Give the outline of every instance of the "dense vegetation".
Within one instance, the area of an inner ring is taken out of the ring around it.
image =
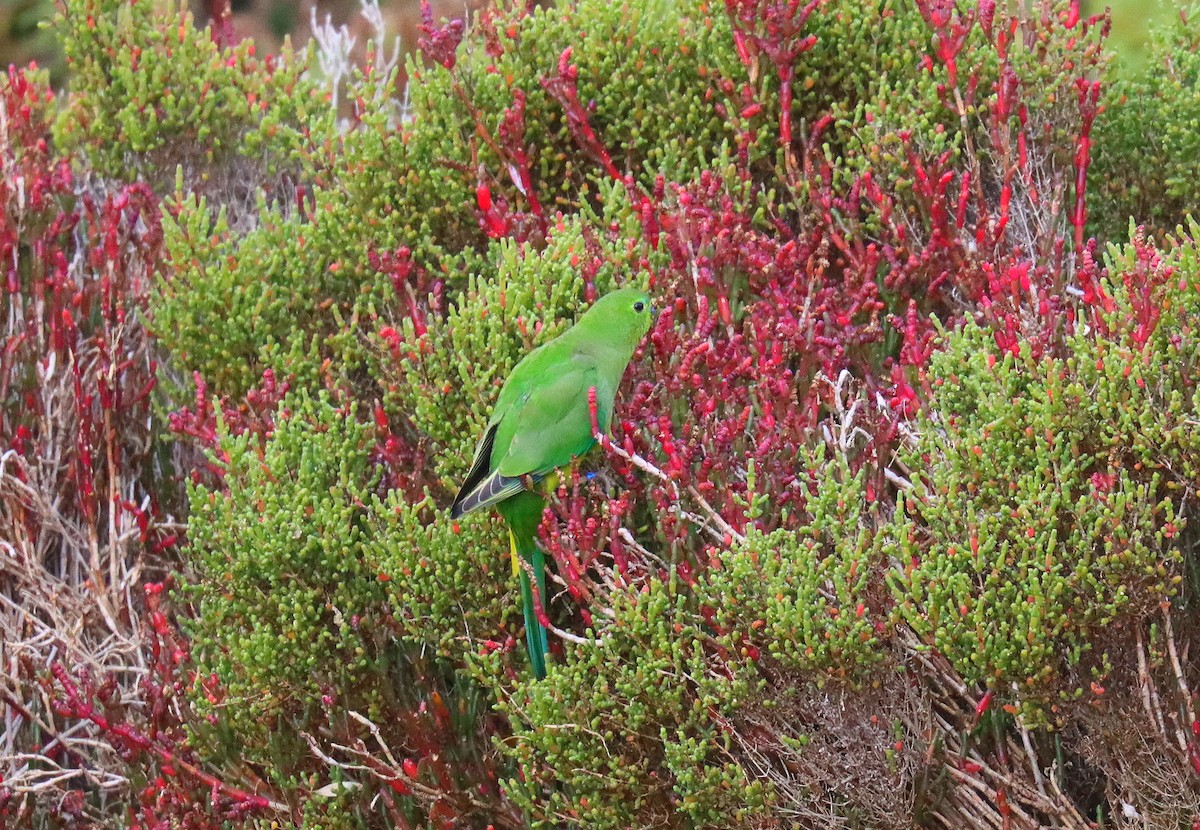
[[[1186,215],[1198,200],[1200,17],[1185,14],[1155,37],[1147,75],[1126,70],[1106,49],[1107,20],[1081,16],[1078,2],[956,4],[937,0],[578,0],[553,6],[487,5],[468,23],[425,17],[419,51],[400,68],[381,25],[364,53],[331,29],[307,48],[269,56],[195,22],[174,0],[77,0],[52,25],[67,61],[68,89],[56,96],[39,69],[11,69],[0,85],[0,248],[7,315],[0,354],[0,819],[15,827],[264,828],[1154,827],[1187,828],[1200,821],[1196,568],[1200,474],[1200,227]],[[446,511],[498,388],[521,354],[561,332],[597,295],[629,283],[648,286],[662,311],[623,381],[610,439],[561,482],[540,530],[554,571],[545,611],[555,630],[547,679],[531,678],[503,526],[484,515],[451,522]]]

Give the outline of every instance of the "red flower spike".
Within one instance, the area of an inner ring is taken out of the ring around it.
[[[485,184],[482,183],[477,186],[476,193],[477,202],[479,209],[485,213],[490,212],[493,208],[491,193],[490,188]]]
[[[463,20],[453,20],[442,26],[436,26],[433,21],[432,9],[428,0],[421,0],[421,22],[416,26],[422,34],[418,39],[418,49],[429,59],[449,70],[454,68],[456,61],[456,52],[465,32],[465,25]]]

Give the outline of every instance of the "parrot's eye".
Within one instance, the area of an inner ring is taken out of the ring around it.
[[[633,304],[634,311],[639,313],[645,311],[646,305],[643,301],[639,300]]]

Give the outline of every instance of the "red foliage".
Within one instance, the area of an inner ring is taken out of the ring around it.
[[[548,221],[533,181],[531,149],[525,142],[525,120],[526,96],[523,90],[514,87],[512,104],[505,110],[500,124],[493,137],[483,116],[470,100],[460,86],[456,86],[475,121],[477,134],[483,137],[516,189],[528,204],[528,213],[512,210],[504,198],[493,195],[484,164],[480,164],[478,169],[477,202],[481,227],[490,239],[511,235],[520,240],[535,236],[542,239],[547,231]]]
[[[930,155],[908,134],[900,132],[908,190],[893,189],[880,172],[865,171],[846,186],[839,184],[819,143],[829,120],[819,119],[805,142],[792,143],[789,75],[796,56],[814,44],[805,26],[821,3],[728,1],[739,55],[748,66],[765,58],[775,69],[781,87],[773,104],[716,83],[732,99],[721,112],[761,115],[774,106],[784,167],[765,179],[741,156],[740,181],[754,192],[787,184],[800,215],[755,216],[756,200],[734,195],[714,173],[687,184],[659,183],[652,194],[642,192],[617,170],[578,99],[569,48],[543,86],[562,104],[574,140],[607,176],[626,182],[630,200],[642,216],[644,242],[669,256],[669,264],[649,274],[657,295],[670,298],[618,401],[607,465],[620,483],[616,489],[602,477],[564,482],[541,535],[582,614],[596,588],[589,570],[609,556],[621,576],[655,564],[617,534],[624,524],[657,528],[660,562],[673,562],[684,580],[744,528],[749,464],[759,492],[771,494],[771,509],[756,522],[763,529],[803,521],[805,498],[803,452],[821,442],[849,456],[853,469],[868,468],[868,498],[891,498],[897,475],[889,468],[902,422],[916,414],[926,388],[925,367],[934,347],[935,319],[953,328],[969,314],[994,328],[1000,348],[1058,349],[1083,309],[1100,299],[1094,244],[1083,241],[1089,138],[1099,94],[1097,49],[1084,48],[1082,64],[1065,63],[1059,84],[1079,101],[1077,114],[1064,110],[1054,128],[1075,132],[1076,152],[1064,158],[1070,175],[1047,179],[1040,167],[1058,151],[1035,100],[1009,53],[1013,43],[1088,36],[1100,18],[1080,22],[1078,14],[1013,19],[986,2],[966,11],[932,0],[918,4],[931,30],[932,53],[925,68],[943,79],[938,89],[948,110],[971,119],[972,138],[961,155]],[[981,83],[978,68],[963,65],[964,45],[979,32],[998,63],[995,83]]]
[[[452,20],[442,26],[436,26],[433,21],[432,9],[428,0],[422,0],[421,7],[422,22],[417,27],[423,34],[418,40],[418,47],[425,56],[448,69],[453,69],[456,62],[456,51],[465,31],[464,21],[460,19]]]
[[[139,696],[133,706],[117,693],[118,677],[112,674],[100,683],[84,674],[75,678],[57,661],[51,668],[56,687],[47,682],[47,691],[53,695],[55,714],[65,719],[90,721],[97,729],[99,737],[115,748],[126,763],[137,768],[151,782],[130,806],[130,826],[150,830],[179,826],[191,828],[218,828],[223,821],[236,821],[272,808],[271,800],[227,783],[206,771],[187,742],[186,718],[195,717],[188,702],[190,689],[199,680],[188,675],[189,653],[188,644],[176,631],[160,607],[163,584],[145,585],[148,625],[144,635],[151,661],[138,687]],[[213,678],[203,683],[210,697],[218,693]]]
[[[804,30],[810,17],[826,0],[725,0],[726,9],[732,24],[735,43],[740,60],[749,68],[754,67],[761,53],[775,70],[779,85],[779,142],[782,147],[790,148],[792,141],[792,118],[793,84],[798,57],[816,44],[816,36]]]
[[[616,167],[611,156],[599,139],[591,125],[587,111],[580,99],[578,89],[578,68],[571,63],[572,47],[567,47],[560,55],[555,74],[542,78],[541,83],[546,92],[562,106],[568,128],[577,145],[586,153],[611,177],[619,181],[624,181],[624,177]]]
[[[7,555],[0,577],[0,591],[16,601],[25,618],[42,620],[32,630],[20,615],[0,614],[0,633],[24,656],[4,699],[29,725],[53,720],[30,691],[51,649],[59,661],[102,666],[139,660],[136,624],[141,604],[127,594],[143,573],[161,568],[178,538],[160,504],[174,501],[171,482],[153,474],[153,394],[159,374],[153,344],[144,327],[148,297],[162,245],[158,201],[145,185],[117,186],[105,191],[75,177],[70,160],[55,154],[50,144],[46,108],[53,94],[12,68],[0,86],[6,133],[0,147],[6,173],[0,180],[0,257],[6,268],[2,294],[8,320],[0,334],[0,445],[5,449],[0,480],[0,516]],[[115,690],[129,677],[115,675],[81,693],[75,685],[55,715],[106,724],[122,754],[157,745],[159,734],[139,732],[108,711],[122,695]],[[66,727],[28,749],[81,769],[92,765]],[[177,650],[154,597],[147,602],[156,669],[167,670]],[[169,705],[163,689],[170,680],[150,675],[139,688],[148,717],[157,718]],[[66,822],[86,816],[84,789],[64,793],[53,811]],[[0,816],[27,815],[28,802],[8,791],[0,795]],[[21,642],[34,631],[72,632],[67,642]],[[20,718],[8,720],[7,740],[21,743]],[[68,670],[56,663],[55,674],[65,683]]]
[[[223,462],[228,461],[228,455],[219,447],[218,414],[229,435],[238,436],[249,433],[256,438],[261,446],[273,432],[276,410],[290,388],[290,380],[278,381],[273,369],[266,369],[263,374],[262,386],[249,390],[240,404],[222,398],[214,402],[209,396],[207,384],[198,372],[193,374],[195,386],[194,407],[183,407],[169,414],[169,427],[175,435],[192,439],[199,448],[213,455],[217,461],[202,462],[202,466],[192,470],[191,476],[194,481],[201,481],[202,469],[219,480],[224,474]]]
[[[87,193],[79,197],[68,160],[51,155],[40,110],[51,94],[31,84],[23,73],[10,69],[8,82],[0,86],[7,112],[18,115],[9,121],[10,149],[14,172],[0,181],[0,256],[7,265],[3,296],[10,311],[0,354],[0,398],[9,404],[0,409],[0,442],[18,452],[17,476],[50,457],[67,463],[65,484],[74,507],[91,522],[108,510],[122,511],[125,500],[115,499],[110,490],[138,460],[125,457],[142,442],[133,437],[144,434],[157,367],[140,324],[161,240],[156,199],[143,185],[128,186],[99,198]],[[73,447],[62,445],[61,428],[70,429]]]
[[[388,417],[382,406],[375,404],[372,415],[377,428],[377,443],[373,455],[383,473],[382,488],[399,490],[413,500],[419,500],[427,483],[422,472],[430,469],[427,451],[417,431],[410,423]],[[410,248],[402,247],[393,252],[369,252],[369,263],[377,272],[389,274],[395,291],[403,308],[403,317],[411,322],[414,334],[420,339],[427,332],[429,319],[443,313],[446,307],[445,280],[414,263]],[[385,326],[378,331],[394,360],[403,359],[402,348],[403,340],[392,326]]]

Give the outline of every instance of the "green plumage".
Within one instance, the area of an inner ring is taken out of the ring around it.
[[[478,443],[472,467],[451,508],[451,517],[494,505],[511,528],[514,568],[520,572],[527,642],[535,675],[540,679],[545,673],[546,634],[536,617],[529,574],[517,564],[523,558],[534,572],[543,607],[546,603],[543,556],[535,541],[544,506],[544,498],[534,486],[595,446],[589,398],[590,391],[595,388],[597,424],[606,431],[611,418],[616,390],[638,343],[649,329],[653,313],[648,294],[636,289],[620,289],[598,300],[572,327],[557,338],[531,352],[515,366],[500,393],[488,425]]]
[[[530,570],[536,578],[538,597],[544,611],[547,606],[544,553],[536,544],[536,535],[544,510],[544,499],[538,492],[522,491],[497,504],[496,508],[509,526],[513,567],[519,576],[526,633],[526,640],[532,669],[539,680],[545,676],[545,657],[548,647],[546,631],[538,617],[529,573],[520,564],[521,559],[530,564]]]

